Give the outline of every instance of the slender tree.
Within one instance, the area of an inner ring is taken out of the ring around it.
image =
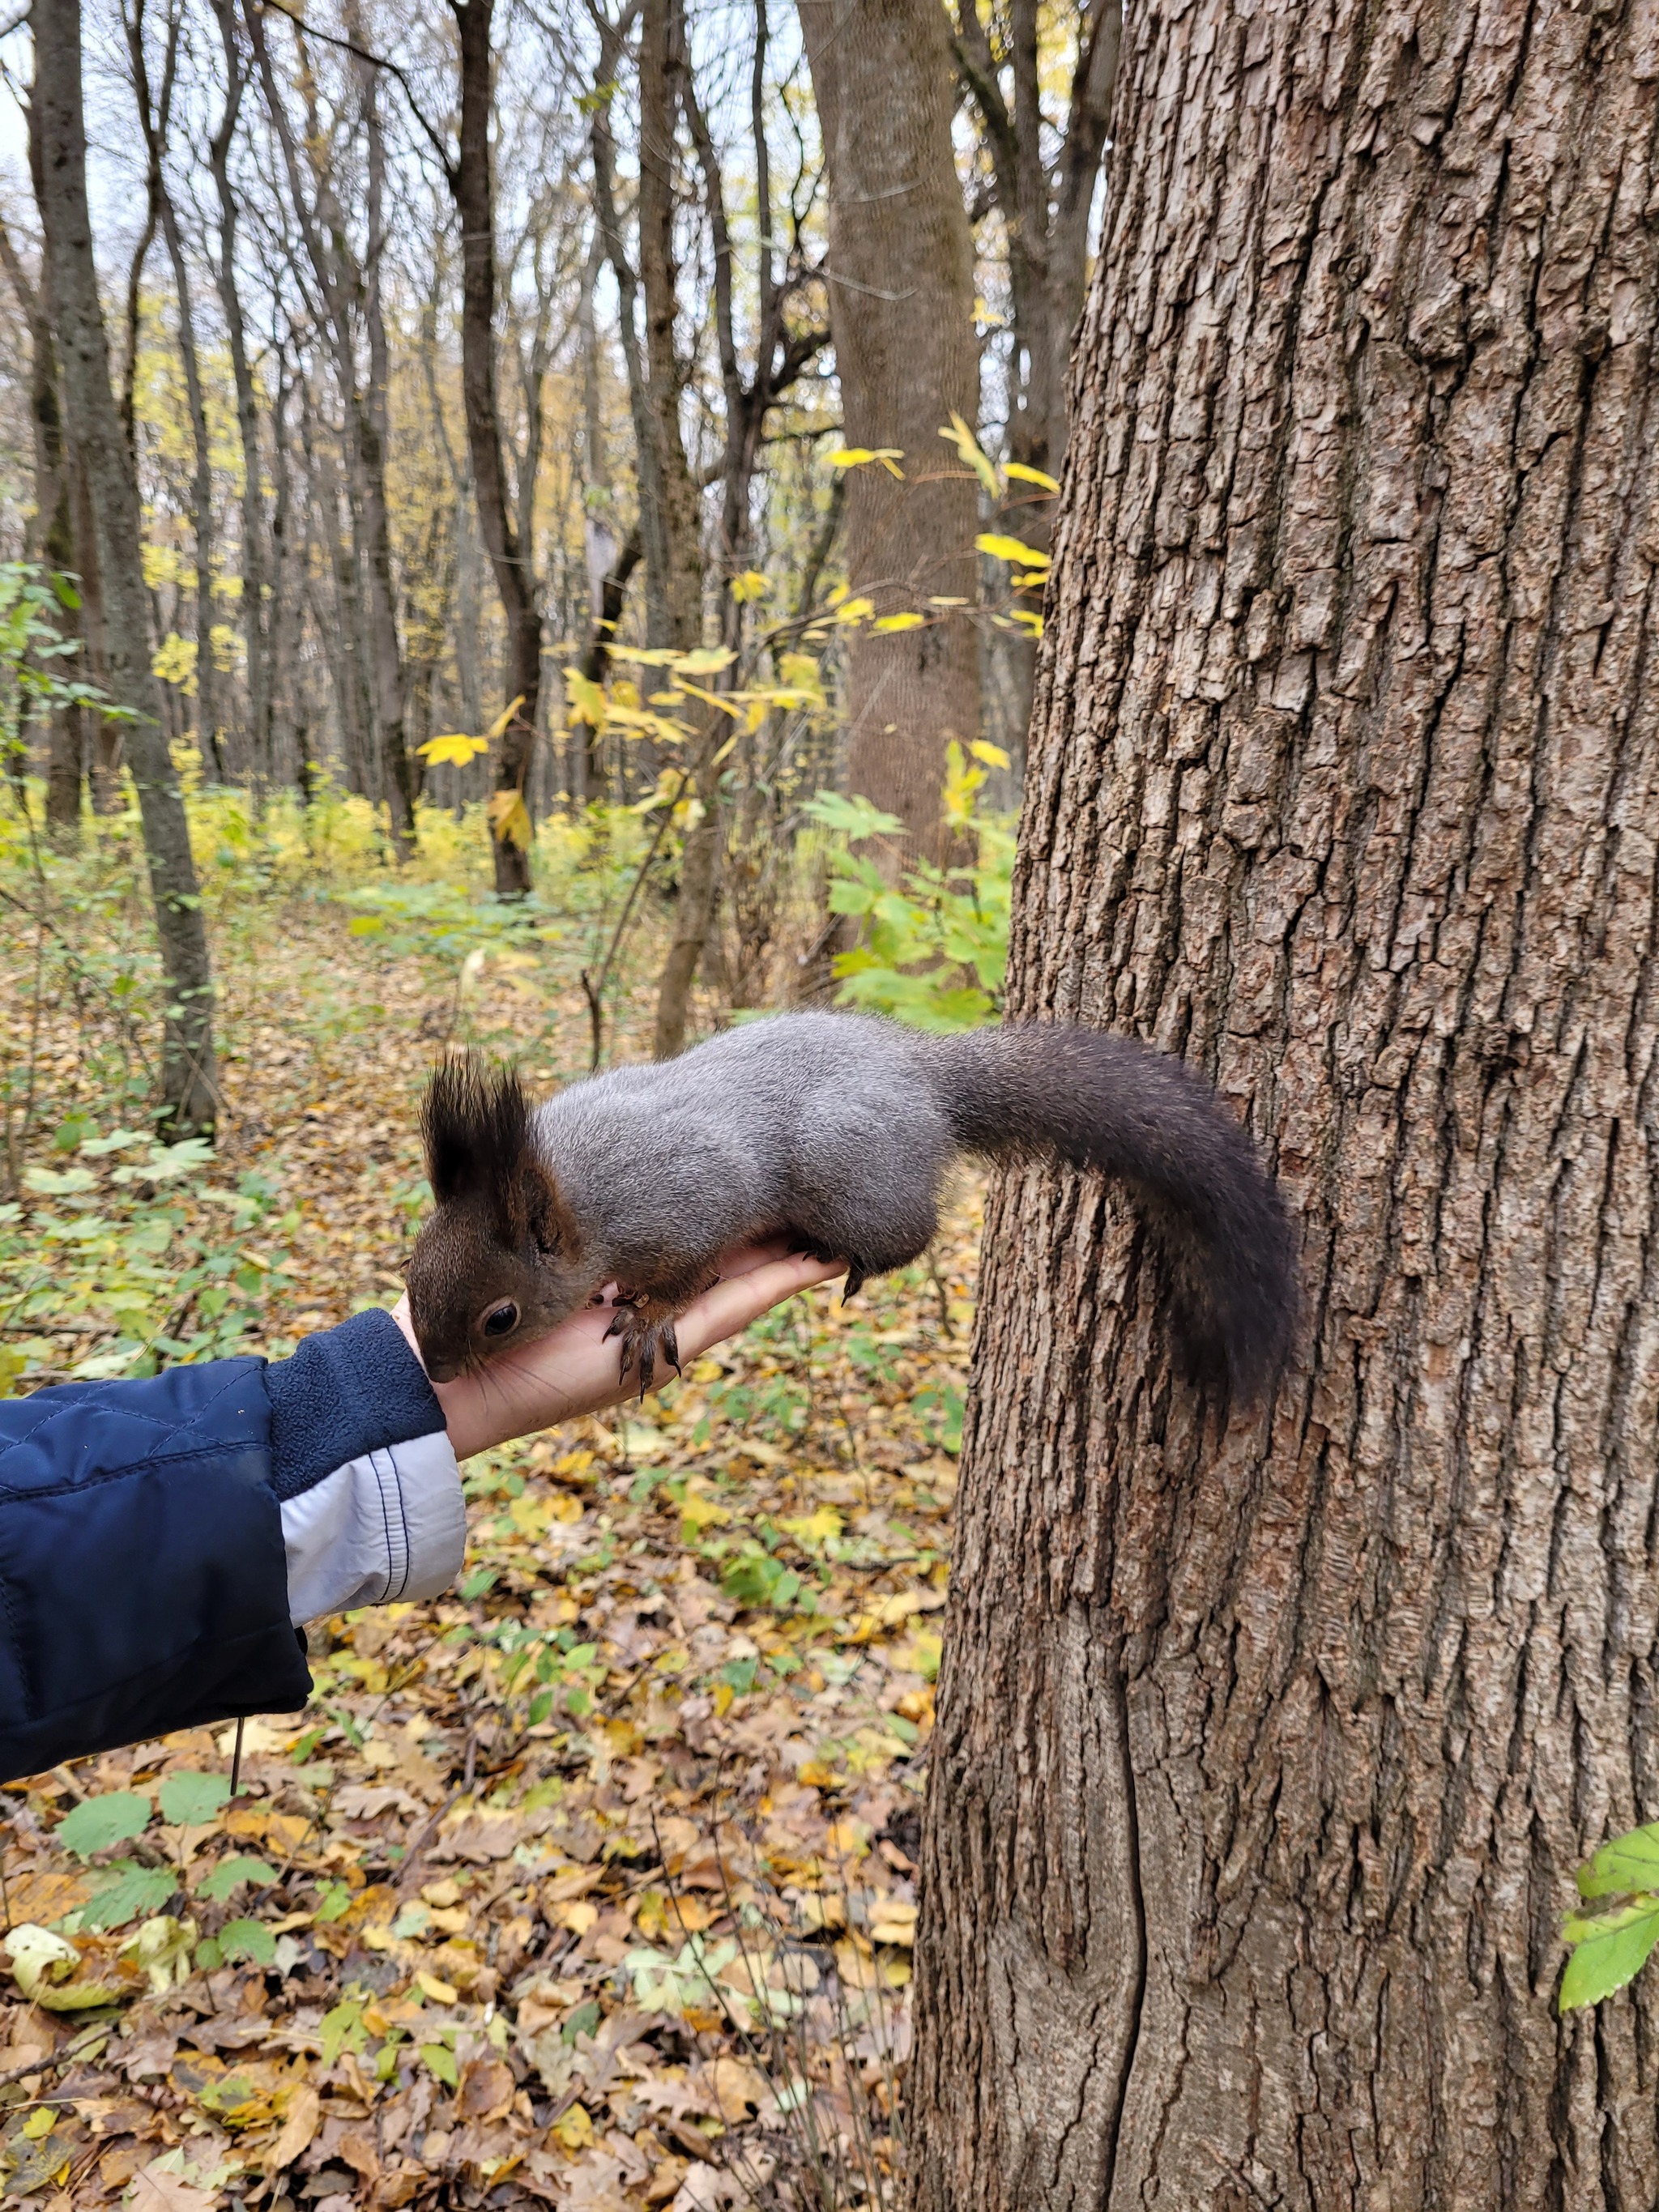
[[[1559,1921],[1585,1852],[1659,1808],[1653,1734],[1659,1449],[1659,1125],[1657,386],[1659,233],[1653,222],[1659,72],[1646,17],[1500,4],[1384,16],[1351,0],[1254,13],[1207,1],[1127,14],[1103,251],[1084,322],[1016,887],[1011,1008],[1132,1030],[1201,1066],[1260,1135],[1305,1230],[1305,1350],[1272,1408],[1221,1421],[1169,1372],[1152,1279],[1119,1211],[1069,1174],[1007,1178],[993,1196],[926,1828],[912,2114],[915,2203],[930,2212],[1081,2206],[1632,2208],[1659,2198],[1654,1980],[1588,2014],[1558,2017]]]
[[[125,23],[134,92],[147,152],[150,196],[157,214],[173,277],[179,325],[178,339],[192,446],[191,513],[196,564],[195,611],[197,738],[204,763],[215,781],[225,781],[219,685],[211,636],[214,526],[211,454],[204,392],[196,337],[191,275],[177,210],[166,174],[170,100],[159,110],[152,97],[145,44],[145,0],[133,0]],[[173,76],[182,9],[175,4],[169,11],[166,27],[166,70],[169,84]]]
[[[230,351],[242,464],[240,617],[246,657],[249,744],[256,793],[262,795],[272,773],[274,746],[274,697],[271,678],[272,633],[277,609],[270,594],[270,550],[266,526],[258,406],[237,264],[240,203],[231,172],[231,156],[248,77],[247,63],[237,36],[234,0],[212,0],[225,65],[223,104],[208,150],[219,209],[218,252],[214,259],[214,275]]]
[[[497,391],[495,318],[496,266],[495,199],[490,147],[493,0],[451,0],[460,40],[460,116],[459,157],[448,172],[461,232],[463,266],[462,338],[463,385],[469,455],[481,531],[506,617],[507,700],[518,702],[503,732],[495,765],[498,805],[492,811],[492,843],[496,889],[504,895],[520,896],[530,889],[528,796],[539,701],[544,640],[539,585],[532,569],[531,531],[516,521],[509,507]]]
[[[217,1107],[210,966],[182,797],[166,741],[158,684],[152,674],[137,484],[112,386],[106,337],[99,298],[87,191],[79,0],[54,0],[33,16],[45,256],[70,436],[80,458],[95,527],[103,584],[110,689],[133,717],[126,730],[126,756],[136,783],[167,996],[164,1022],[162,1075],[164,1103],[179,1128],[210,1127]]]

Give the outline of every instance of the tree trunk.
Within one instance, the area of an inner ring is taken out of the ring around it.
[[[158,684],[151,672],[137,484],[110,381],[108,350],[98,295],[87,197],[79,0],[56,0],[35,16],[35,100],[39,102],[46,263],[70,431],[83,465],[97,534],[112,692],[136,717],[125,728],[125,751],[137,786],[168,1002],[164,1024],[162,1074],[164,1102],[180,1129],[210,1127],[218,1104],[212,1032],[213,993],[207,945],[181,793],[164,735]]]
[[[219,208],[219,251],[214,275],[228,337],[243,464],[241,507],[241,619],[246,658],[250,761],[256,805],[261,805],[271,776],[275,747],[271,649],[277,603],[268,596],[270,582],[257,396],[247,347],[246,321],[236,271],[238,202],[228,161],[247,76],[236,39],[234,0],[212,0],[225,58],[227,90],[221,120],[209,147]]]
[[[495,790],[519,797],[520,810],[507,803],[491,821],[495,889],[502,896],[522,896],[531,888],[526,809],[540,691],[543,629],[528,531],[516,531],[508,505],[501,446],[495,359],[495,225],[489,131],[492,102],[491,0],[459,1],[453,8],[459,33],[461,93],[459,162],[449,175],[461,232],[463,256],[463,388],[470,459],[482,538],[487,548],[507,623],[507,700],[520,702],[503,734],[495,763]]]
[[[0,220],[0,257],[30,332],[30,413],[34,466],[35,513],[24,534],[23,557],[59,572],[72,572],[76,566],[71,513],[71,471],[65,447],[54,339],[45,301],[25,271],[3,220]],[[78,703],[57,708],[50,717],[46,803],[46,832],[54,843],[69,849],[79,843],[84,781],[82,715]],[[24,692],[18,696],[16,739],[13,755],[20,778],[27,770],[31,696]],[[38,124],[31,106],[30,166],[38,189],[39,172]],[[74,625],[59,618],[65,632]]]
[[[849,581],[883,613],[917,610],[934,616],[925,627],[879,636],[866,626],[848,647],[848,784],[902,820],[914,851],[943,858],[940,803],[948,740],[972,743],[980,730],[979,636],[960,611],[930,610],[932,598],[977,600],[977,485],[939,438],[953,411],[972,426],[978,414],[973,243],[951,145],[952,73],[947,21],[938,0],[801,0],[800,10],[830,172],[830,307],[848,446],[902,450],[902,483],[876,465],[856,468],[849,477],[846,522]]]
[[[993,1196],[926,1835],[912,2114],[915,2198],[929,2212],[1069,2207],[1636,2207],[1659,2197],[1653,2069],[1659,1983],[1559,2021],[1558,1923],[1584,1852],[1659,1807],[1655,1711],[1659,1358],[1656,1263],[1659,696],[1653,664],[1659,488],[1654,368],[1659,239],[1652,222],[1659,40],[1650,13],[1305,5],[1249,14],[1206,0],[1128,11],[1107,236],[1084,324],[1016,892],[1012,1008],[1133,1030],[1203,1066],[1259,1133],[1305,1224],[1306,1347],[1271,1413],[1217,1430],[1170,1373],[1137,1244],[1115,1207],[1071,1174],[1010,1175]]]
[[[664,570],[660,607],[647,603],[648,643],[684,651],[696,648],[701,639],[702,580],[697,495],[685,453],[680,409],[690,365],[677,350],[678,276],[674,234],[677,209],[673,174],[676,131],[674,91],[684,34],[679,0],[642,0],[639,63],[640,94],[639,261],[645,312],[646,420],[654,457],[648,477],[660,502]]]

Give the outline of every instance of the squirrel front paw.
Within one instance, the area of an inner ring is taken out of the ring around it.
[[[620,1298],[604,1340],[621,1338],[620,1375],[625,1382],[632,1369],[638,1367],[639,1393],[641,1401],[655,1378],[659,1358],[678,1375],[682,1370],[672,1316],[654,1311],[649,1304]]]

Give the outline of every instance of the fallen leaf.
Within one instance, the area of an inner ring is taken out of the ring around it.
[[[153,2162],[134,2175],[127,2201],[130,2212],[214,2212],[218,2201],[216,2196],[184,2183],[178,2175]]]
[[[313,2140],[320,2123],[321,2106],[318,2090],[305,2083],[295,2093],[278,2134],[264,2154],[264,2168],[268,2173],[283,2172],[294,2164]]]

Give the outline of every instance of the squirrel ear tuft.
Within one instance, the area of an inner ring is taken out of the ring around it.
[[[530,1103],[516,1070],[505,1066],[489,1066],[475,1054],[446,1061],[433,1073],[422,1104],[421,1121],[428,1180],[439,1204],[472,1195],[500,1199],[514,1189],[531,1159],[529,1133]]]

